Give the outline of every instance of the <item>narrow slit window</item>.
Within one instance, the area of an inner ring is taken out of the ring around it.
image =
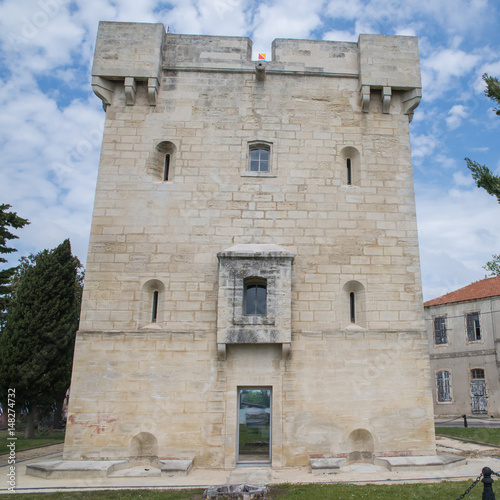
[[[170,180],[169,179],[170,160],[170,154],[167,153],[165,156],[164,163],[164,176],[163,180],[166,181]]]
[[[355,294],[354,292],[350,292],[349,297],[350,295],[350,319],[351,323],[355,323]]]
[[[347,158],[346,161],[347,179],[347,183],[348,185],[352,185],[352,173],[351,162],[351,158]]]
[[[152,323],[156,323],[157,322],[158,312],[158,306],[159,292],[154,290],[153,294],[152,311]]]

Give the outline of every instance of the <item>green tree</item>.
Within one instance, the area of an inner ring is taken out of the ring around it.
[[[500,177],[493,174],[487,167],[469,159],[470,158],[464,158],[467,163],[467,167],[471,170],[472,176],[476,183],[477,187],[485,189],[489,194],[496,197],[500,204]],[[490,76],[486,73],[481,77],[486,84],[485,95],[498,104],[500,104],[500,83],[498,78]],[[494,109],[497,115],[500,115],[500,106]]]
[[[492,260],[487,262],[485,266],[482,267],[489,272],[491,277],[492,276],[500,276],[500,254],[496,255],[495,254],[492,256]]]
[[[491,195],[497,198],[498,203],[500,203],[500,177],[493,174],[487,167],[469,159],[465,158],[467,165],[478,188],[483,188]],[[497,104],[500,105],[500,84],[498,78],[490,76],[486,73],[481,77],[486,84],[485,95]],[[490,276],[500,276],[500,255],[492,255],[492,261],[487,262],[483,268],[490,272]],[[500,106],[493,110],[500,116]]]
[[[0,339],[0,388],[4,394],[8,388],[16,388],[16,405],[24,407],[28,410],[28,424],[26,432],[27,437],[34,437],[36,416],[39,408],[57,403],[60,408],[70,381],[75,336],[78,326],[83,275],[79,260],[71,254],[70,240],[66,240],[53,250],[45,250],[22,261],[12,295],[12,302],[7,312],[7,321]]]
[[[16,249],[8,246],[8,241],[19,237],[12,233],[9,229],[19,229],[30,223],[28,220],[18,216],[16,212],[9,211],[12,205],[4,204],[0,204],[0,264],[4,264],[8,261],[2,255],[15,252]],[[16,271],[16,267],[11,267],[6,269],[0,270],[0,332],[2,331],[5,320],[5,311],[8,305],[9,300],[9,296],[12,290],[10,284],[10,280],[12,276]]]

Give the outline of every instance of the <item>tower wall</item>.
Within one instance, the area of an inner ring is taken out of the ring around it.
[[[159,457],[195,457],[196,466],[232,468],[236,461],[238,388],[263,387],[272,389],[272,466],[306,465],[310,456],[347,456],[358,451],[382,455],[427,455],[435,453],[433,414],[427,344],[424,325],[408,122],[421,97],[417,40],[412,37],[361,36],[358,43],[296,40],[275,40],[272,60],[258,66],[251,59],[251,41],[246,38],[165,34],[162,26],[127,23],[100,23],[93,72],[93,87],[107,109],[87,265],[80,329],[77,338],[65,450],[65,459],[127,457],[135,435],[147,431],[157,438]],[[268,316],[255,319],[240,314],[246,265],[250,276],[265,280],[268,272]],[[249,151],[257,145],[269,150],[269,171],[249,171]],[[152,304],[157,299],[157,318],[152,318]],[[356,436],[371,436],[364,445]]]

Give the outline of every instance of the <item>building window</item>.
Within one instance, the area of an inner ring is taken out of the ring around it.
[[[471,372],[471,378],[474,379],[483,379],[485,378],[484,369],[472,369]]]
[[[158,305],[159,293],[156,289],[153,293],[152,313],[152,318],[151,322],[153,323],[157,323],[158,313]]]
[[[357,327],[366,328],[366,298],[364,285],[357,281],[353,280],[344,284],[343,289],[344,293],[343,297],[343,310],[342,314],[344,327],[343,325],[342,328]]]
[[[437,391],[438,399],[437,397],[438,402],[451,402],[452,398],[451,393],[451,381],[450,372],[445,370],[437,372]]]
[[[160,279],[150,279],[142,287],[142,295],[138,327],[141,328],[156,327],[162,324],[165,320],[165,309],[162,305],[165,298],[165,285]]]
[[[249,172],[270,172],[270,149],[268,146],[260,145],[250,147],[249,164]]]
[[[176,163],[177,149],[174,143],[167,141],[162,141],[156,145],[153,152],[147,160],[146,166],[148,173],[152,176],[155,181],[169,182],[173,181],[176,168]]]
[[[169,179],[170,161],[170,155],[168,152],[165,156],[164,165],[164,174],[163,179],[164,181],[168,181]]]
[[[348,186],[359,186],[361,181],[361,168],[360,153],[355,147],[347,146],[340,151],[339,158],[339,168],[342,168],[339,172],[341,183]]]
[[[481,334],[479,316],[479,312],[477,312],[467,314],[466,318],[467,334],[468,341],[472,342],[481,340]]]
[[[441,316],[443,317],[438,317],[434,318],[434,336],[435,344],[438,345],[447,344],[446,316]]]
[[[247,279],[244,284],[244,307],[245,315],[259,315],[261,316],[266,315],[267,309],[267,284],[266,280],[258,279]]]

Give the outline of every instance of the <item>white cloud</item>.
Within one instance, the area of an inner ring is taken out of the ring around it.
[[[422,85],[424,90],[424,98],[428,100],[433,100],[441,96],[457,84],[455,80],[463,77],[474,70],[476,66],[480,61],[480,56],[467,53],[461,50],[447,49],[437,50],[421,60]]]
[[[323,36],[323,40],[339,41],[356,42],[358,41],[358,36],[356,33],[344,30],[332,30],[327,32]]]
[[[322,0],[298,0],[294,2],[292,9],[288,2],[284,0],[277,0],[271,4],[260,3],[257,8],[254,16],[253,25],[253,32],[254,48],[256,52],[266,52],[275,38],[305,38],[309,37],[312,31],[320,27],[323,21],[320,15],[322,4]]]
[[[67,237],[71,238],[74,249],[79,255],[86,255],[90,221],[101,138],[98,130],[102,129],[103,112],[99,110],[97,99],[87,102],[76,100],[63,109],[59,109],[55,101],[35,88],[30,92],[13,88],[8,84],[0,93],[0,107],[3,111],[0,117],[0,154],[3,163],[0,186],[0,199],[12,205],[17,212],[31,221],[31,225],[22,231],[22,240],[17,246],[32,252],[54,247]]]
[[[235,36],[245,36],[249,30],[250,19],[247,13],[249,6],[244,0],[174,0],[172,10],[164,10],[160,12],[160,19],[164,24],[169,25],[172,32],[181,33],[204,34]]]
[[[471,175],[465,175],[462,171],[458,171],[453,174],[453,180],[456,186],[463,187],[470,187],[474,185],[474,181]]]
[[[443,187],[434,187],[416,183],[416,195],[422,274],[426,300],[433,298],[458,288],[483,277],[485,273],[482,267],[493,253],[497,253],[500,246],[500,219],[498,215],[500,209],[495,199],[483,191],[473,186],[467,189],[465,177],[456,172],[453,177],[456,187],[449,190]]]
[[[412,135],[411,141],[412,145],[412,156],[414,160],[419,160],[426,156],[431,155],[435,151],[439,144],[439,141],[435,135],[431,134],[423,135]]]
[[[466,117],[470,115],[467,109],[464,105],[454,105],[449,111],[446,120],[447,127],[451,130],[458,128],[461,124],[463,119],[468,118]]]

